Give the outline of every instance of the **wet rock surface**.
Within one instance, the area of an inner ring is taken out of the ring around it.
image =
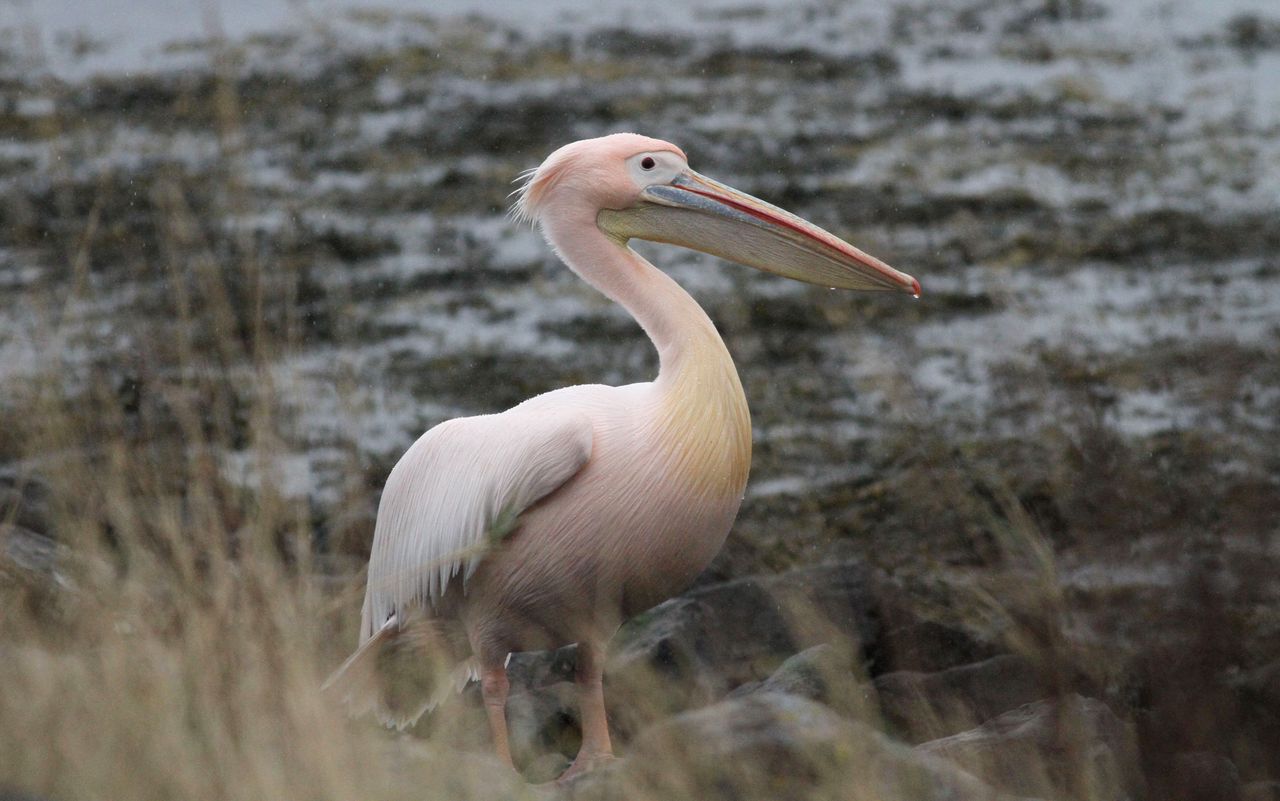
[[[856,562],[795,570],[781,575],[746,578],[700,588],[665,603],[629,623],[617,639],[609,665],[611,678],[624,682],[631,669],[642,676],[661,676],[666,683],[687,685],[690,696],[706,701],[723,695],[731,687],[768,676],[781,660],[805,646],[835,640],[856,645],[875,639],[876,575],[865,563]]]
[[[754,799],[800,797],[909,797],[919,799],[998,799],[1004,796],[946,761],[919,754],[887,738],[869,726],[840,717],[824,706],[798,696],[769,692],[730,699],[694,712],[682,713],[642,734],[635,742],[633,754],[607,774],[569,784],[562,797],[572,799],[600,799],[686,797],[717,799]]]
[[[1103,702],[1071,694],[1049,701],[1038,701],[1005,713],[974,729],[916,746],[918,752],[947,758],[1006,792],[1046,798],[1087,796],[1095,788],[1108,788],[1108,792],[1122,791],[1125,797],[1139,797],[1142,790],[1139,777],[1129,772],[1133,744],[1124,724]]]
[[[865,699],[863,691],[854,678],[848,653],[828,643],[824,643],[809,648],[789,658],[765,679],[740,685],[729,694],[728,698],[737,698],[762,693],[780,693],[802,697],[828,705],[851,717],[859,717],[867,713],[857,702]]]
[[[1051,691],[1029,661],[1014,655],[1004,655],[934,673],[901,671],[876,676],[873,684],[886,724],[908,741],[918,742],[957,733],[1006,711],[1043,698]]]
[[[1246,801],[1275,801],[1280,798],[1280,782],[1262,781],[1245,783],[1241,788],[1241,797]]]
[[[1171,781],[1186,797],[1204,799],[1208,801],[1237,801],[1243,797],[1238,770],[1230,760],[1223,756],[1209,752],[1194,752],[1175,755]]]

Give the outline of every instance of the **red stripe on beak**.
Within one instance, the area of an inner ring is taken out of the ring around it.
[[[900,273],[880,260],[855,248],[837,237],[815,226],[806,226],[785,217],[775,215],[726,195],[716,192],[703,190],[686,184],[680,188],[723,204],[768,223],[789,229],[836,250],[864,265],[875,270],[891,280],[896,285],[902,286],[902,277],[910,278],[912,294],[919,298],[921,288],[918,280]]]

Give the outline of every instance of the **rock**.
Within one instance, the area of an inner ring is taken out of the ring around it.
[[[536,764],[541,756],[551,753],[563,758],[570,758],[576,754],[580,740],[580,717],[574,685],[566,682],[559,682],[548,687],[514,692],[509,696],[506,708],[510,745],[514,761],[519,765],[527,765],[526,772]],[[531,780],[539,780],[530,775]]]
[[[1030,662],[1015,655],[1003,655],[975,663],[932,673],[903,671],[881,675],[873,680],[884,720],[892,730],[911,742],[921,742],[961,732],[1002,713],[1044,697],[1047,693]]]
[[[909,601],[895,593],[890,596],[895,599],[893,612],[885,612],[886,621],[871,653],[872,661],[871,671],[873,675],[901,671],[934,672],[989,659],[1005,651],[995,643],[982,640],[973,633],[957,626],[930,619],[920,619],[915,611],[908,609]]]
[[[0,556],[15,568],[29,573],[53,576],[60,549],[58,543],[51,538],[20,525],[0,523]]]
[[[70,548],[49,534],[53,530],[49,487],[44,481],[11,468],[0,468],[0,580],[21,586],[27,594],[32,613],[44,618],[54,618],[65,610],[66,595],[77,590],[71,565],[82,569],[103,567],[98,563],[89,561],[84,554],[73,554]]]
[[[47,613],[56,608],[59,595],[75,589],[75,585],[64,569],[64,563],[70,558],[69,549],[47,536],[19,525],[0,522],[0,578],[23,587],[40,610]]]
[[[820,644],[789,658],[766,679],[741,685],[729,694],[728,698],[739,698],[758,693],[782,693],[807,698],[824,704],[847,716],[865,720],[868,716],[868,700],[862,685],[856,680],[850,655],[830,644]]]
[[[558,682],[573,681],[577,656],[577,644],[571,644],[552,651],[518,652],[511,655],[507,665],[508,678],[514,693],[520,689],[536,690],[548,687]]]
[[[803,785],[817,782],[833,771],[840,757],[840,745],[849,735],[847,722],[818,704],[792,695],[763,694],[727,701],[699,711],[683,714],[648,730],[634,743],[632,763],[651,785],[671,787],[670,797],[682,794],[672,783],[705,778],[709,784],[719,780],[727,766],[742,779],[744,771],[753,774],[751,783],[797,780]]]
[[[776,576],[745,578],[695,590],[669,601],[636,618],[619,634],[606,672],[607,698],[613,698],[619,727],[634,731],[660,716],[719,699],[735,686],[764,679],[788,657],[805,647],[828,642],[855,654],[878,633],[872,611],[876,604],[877,576],[860,561],[800,569]]]
[[[619,759],[603,766],[574,777],[564,784],[556,788],[549,797],[559,801],[630,801],[634,798],[627,791],[622,775],[628,760]]]
[[[40,479],[22,474],[10,468],[0,468],[0,521],[18,526],[41,535],[47,534],[51,530],[49,505],[50,493],[48,486]]]
[[[1280,660],[1275,660],[1252,670],[1243,673],[1230,682],[1245,703],[1252,706],[1280,710]]]
[[[532,784],[538,784],[553,781],[558,778],[571,763],[571,759],[560,752],[553,751],[541,754],[525,764],[521,773],[525,780]]]
[[[1261,780],[1243,784],[1241,788],[1241,798],[1245,801],[1280,801],[1280,781]]]
[[[1171,783],[1179,797],[1199,801],[1241,801],[1243,796],[1238,770],[1232,761],[1222,755],[1205,751],[1178,753],[1173,759]]]
[[[1140,780],[1130,772],[1136,761],[1131,735],[1122,721],[1102,702],[1074,694],[1055,699],[1030,703],[1003,714],[974,729],[916,746],[918,752],[947,758],[997,788],[1016,794],[1046,797],[1081,797],[1120,798],[1140,796]]]
[[[997,791],[952,765],[889,739],[864,723],[848,720],[819,704],[798,696],[764,691],[727,700],[698,711],[684,713],[646,730],[634,743],[627,761],[610,783],[615,791],[625,786],[628,798],[695,798],[701,801],[828,797],[860,797],[919,801],[999,798]],[[623,798],[598,787],[594,799]]]

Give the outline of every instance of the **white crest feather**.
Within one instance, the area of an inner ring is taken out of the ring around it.
[[[528,203],[529,188],[538,172],[539,166],[522,171],[513,182],[519,185],[507,196],[515,198],[508,212],[508,218],[519,224],[533,224],[534,218],[532,211]]]

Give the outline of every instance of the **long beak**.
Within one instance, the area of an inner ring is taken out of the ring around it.
[[[641,192],[639,204],[624,210],[602,210],[596,219],[602,230],[624,241],[633,238],[683,246],[800,281],[834,288],[905,291],[918,296],[921,290],[919,282],[821,228],[775,206],[703,176],[688,169],[669,184],[650,186]]]

